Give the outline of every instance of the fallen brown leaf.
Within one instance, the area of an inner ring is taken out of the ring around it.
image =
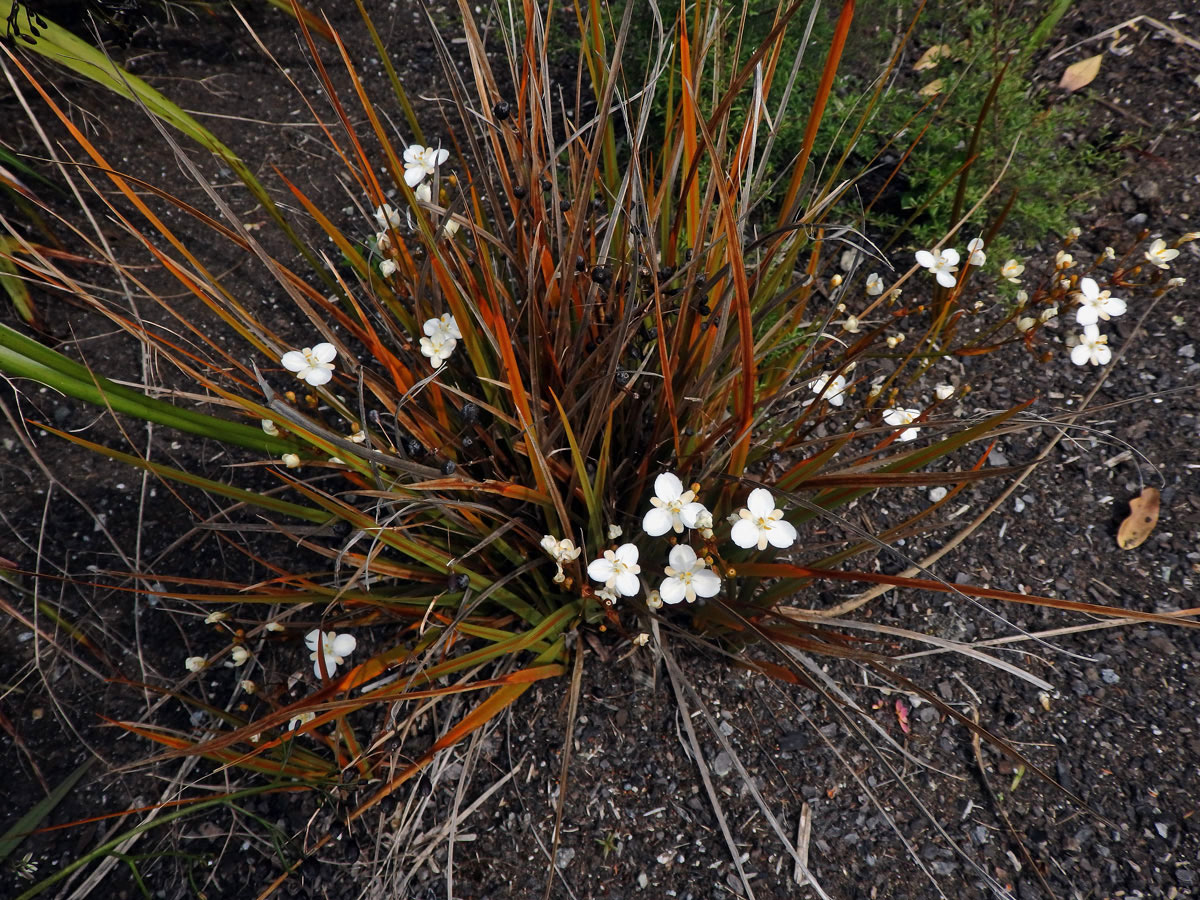
[[[1119,547],[1126,550],[1133,549],[1141,545],[1153,531],[1158,519],[1160,508],[1160,492],[1152,487],[1145,487],[1139,496],[1130,501],[1130,513],[1119,526],[1117,540]]]
[[[945,83],[945,79],[939,78],[926,85],[918,92],[920,96],[930,97],[939,95],[942,91]]]
[[[921,71],[935,67],[941,58],[950,56],[952,52],[951,46],[947,44],[930,46],[917,60],[912,67],[916,71]]]
[[[1103,54],[1099,54],[1073,64],[1066,69],[1058,86],[1070,92],[1078,90],[1093,82],[1100,70]]]

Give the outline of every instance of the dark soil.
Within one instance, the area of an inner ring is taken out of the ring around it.
[[[670,640],[698,697],[688,697],[694,725],[746,878],[739,874],[700,776],[663,660],[610,637],[589,638],[558,849],[552,849],[568,695],[565,681],[531,689],[497,730],[473,748],[473,765],[452,770],[415,826],[403,806],[384,805],[283,884],[286,897],[385,896],[412,866],[405,897],[535,897],[553,880],[552,897],[809,897],[753,791],[794,842],[802,806],[812,811],[809,865],[824,891],[834,898],[985,897],[985,875],[1024,898],[1200,897],[1200,631],[1085,621],[1057,611],[908,593],[878,598],[863,614],[872,621],[966,642],[1061,628],[1067,632],[989,649],[1057,687],[1049,699],[1021,680],[953,653],[896,660],[897,671],[969,718],[975,715],[1058,781],[1060,790],[984,745],[976,754],[969,730],[886,678],[831,665],[827,671],[910,756],[889,749],[863,722],[801,689],[753,675],[677,635]],[[98,760],[46,824],[63,824],[173,799],[184,783],[227,790],[234,776],[188,763],[122,771],[151,753],[148,744],[105,725],[99,718],[142,719],[160,698],[111,680],[112,673],[164,686],[178,680],[185,656],[204,652],[203,607],[165,611],[103,576],[95,588],[59,579],[131,565],[199,577],[239,577],[248,567],[240,549],[209,535],[183,538],[191,516],[130,470],[30,429],[43,468],[31,462],[14,421],[0,423],[6,454],[0,466],[0,555],[39,575],[0,585],[8,620],[0,634],[0,722],[10,738],[0,745],[0,763],[10,774],[2,828],[10,825],[86,759]],[[1138,331],[1139,308],[1113,324],[1113,344],[1126,353],[1069,436],[986,524],[933,570],[945,579],[1160,613],[1195,607],[1200,566],[1199,402],[1200,255],[1192,243],[1172,269],[1190,283],[1167,295]],[[1170,238],[1195,228],[1200,196],[1200,51],[1144,21],[1126,35],[1127,56],[1106,52],[1100,77],[1089,87],[1093,131],[1129,137],[1129,167],[1080,223],[1087,253],[1129,246],[1143,228]],[[324,178],[329,162],[307,132],[296,98],[234,18],[187,13],[134,31],[116,53],[187,108],[252,120],[208,123],[265,175],[276,164],[334,210],[351,202]],[[256,897],[281,871],[264,822],[297,849],[329,829],[334,810],[306,794],[252,799],[240,812],[219,808],[149,834],[129,849],[152,897]],[[940,375],[972,383],[963,413],[999,410],[1036,395],[1032,415],[1046,418],[1078,410],[1100,370],[1072,367],[1060,349],[1046,365],[1020,352],[976,359]],[[1107,40],[1056,53],[1141,13],[1200,39],[1200,13],[1171,18],[1172,4],[1084,1],[1075,4],[1041,63],[1040,77],[1053,84],[1067,65],[1109,46]],[[171,179],[177,165],[139,114],[76,82],[64,89],[78,108],[105,110],[96,127],[116,158]],[[136,345],[53,298],[40,297],[48,328],[67,348],[109,375],[144,371]],[[374,14],[412,96],[436,93],[417,6],[400,3]],[[22,846],[44,877],[143,818],[138,813],[33,835]],[[9,411],[118,444],[114,425],[80,405],[24,384],[4,395]],[[1162,488],[1163,514],[1152,538],[1135,551],[1119,552],[1113,536],[1127,503],[1145,484]],[[215,478],[227,461],[216,445],[158,431],[149,437],[162,458]],[[284,16],[259,10],[249,20],[285,68],[307,72],[307,55]],[[415,837],[443,827],[458,809],[454,838],[414,865],[389,838],[403,819]],[[1013,466],[1032,460],[1055,432],[1047,426],[1007,437],[997,450]],[[368,89],[383,94],[383,74],[372,49],[342,9]],[[106,899],[140,896],[129,866],[116,862],[92,889]],[[890,496],[850,513],[871,529],[901,517],[907,500]],[[0,116],[18,123],[14,145],[41,153],[7,93],[0,95]],[[986,482],[964,497],[974,515],[1002,489]],[[903,547],[917,559],[955,530],[949,527]],[[186,726],[186,712],[168,702],[153,713],[156,722]],[[47,618],[59,608],[90,640],[81,644]],[[206,685],[221,706],[231,675],[216,671]],[[815,606],[831,606],[854,592],[834,584]],[[3,871],[0,896],[20,893],[16,872]],[[475,810],[463,813],[494,781],[512,776]],[[899,727],[897,700],[910,707],[908,734]],[[198,517],[209,512],[199,497],[184,493]],[[471,777],[456,802],[455,785],[464,771]],[[1055,244],[1028,253],[1053,258]]]

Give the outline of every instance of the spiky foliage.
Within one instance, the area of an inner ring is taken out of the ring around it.
[[[320,571],[282,570],[263,584],[171,593],[176,599],[237,607],[231,647],[252,646],[267,634],[251,605],[282,605],[294,639],[316,626],[372,635],[373,653],[344,673],[319,665],[320,685],[298,701],[265,695],[249,716],[203,705],[183,683],[163,690],[224,724],[205,741],[157,727],[126,725],[177,754],[196,754],[293,783],[320,785],[351,774],[380,781],[347,817],[355,820],[448,748],[487,723],[537,681],[564,674],[567,632],[590,622],[623,631],[651,613],[644,593],[614,606],[599,597],[583,567],[611,546],[611,525],[640,548],[645,583],[654,586],[668,546],[640,531],[655,479],[667,469],[693,484],[717,524],[680,536],[722,580],[722,594],[698,608],[693,624],[719,639],[766,638],[783,656],[762,670],[820,686],[791,672],[800,649],[886,665],[826,624],[782,614],[775,606],[827,578],[1067,606],[1062,601],[845,569],[847,561],[896,539],[929,511],[879,536],[865,536],[832,553],[805,547],[805,524],[879,488],[941,484],[959,490],[980,472],[917,473],[941,457],[988,436],[1015,411],[949,430],[914,450],[881,415],[937,355],[995,349],[956,341],[964,279],[930,306],[899,303],[898,282],[859,312],[863,330],[841,316],[854,279],[825,279],[827,262],[856,244],[840,203],[850,188],[836,166],[818,183],[808,162],[854,10],[846,1],[809,104],[809,124],[786,185],[766,182],[772,112],[760,100],[787,71],[780,47],[800,4],[780,7],[768,38],[715,97],[696,96],[721,17],[717,3],[660,26],[660,45],[647,72],[625,72],[621,64],[632,4],[610,30],[597,3],[580,8],[580,104],[566,112],[551,85],[543,48],[557,10],[523,4],[519,26],[501,28],[503,65],[497,71],[467,2],[459,2],[470,73],[464,81],[442,45],[454,128],[429,140],[393,72],[394,98],[416,142],[450,151],[421,192],[406,180],[405,152],[358,78],[354,62],[333,31],[334,64],[300,22],[335,123],[323,132],[364,212],[352,221],[323,208],[282,171],[275,174],[320,233],[301,240],[305,227],[271,205],[301,261],[271,251],[179,151],[225,222],[115,169],[26,69],[27,78],[83,151],[97,196],[145,253],[136,263],[108,256],[108,265],[174,318],[173,330],[128,317],[32,245],[14,260],[27,275],[90,303],[171,363],[238,420],[144,397],[7,330],[0,334],[0,367],[128,414],[302,464],[269,469],[277,489],[222,483],[99,445],[94,450],[233,502],[229,513],[250,506],[329,565]],[[263,267],[311,336],[337,349],[333,380],[311,388],[279,364],[294,345],[278,314],[207,264],[202,248],[179,237],[160,210],[166,203],[210,229],[212,238]],[[365,731],[355,713],[382,702],[410,717],[465,694],[478,697],[405,767],[383,768],[378,732]],[[765,482],[802,533],[787,562],[730,544],[722,520]],[[436,368],[420,346],[426,321],[452,315],[461,337]],[[202,324],[141,275],[144,260],[174,278],[209,320]],[[842,412],[809,388],[821,375],[846,377],[853,402]],[[541,542],[546,534],[573,540],[585,553],[565,562],[562,581]],[[657,98],[666,97],[661,146],[644,140]],[[747,91],[756,99],[740,130],[731,129],[730,109]],[[768,190],[781,200],[779,221],[761,221],[757,204]],[[335,546],[307,535],[315,525],[343,537]],[[350,91],[338,91],[331,65],[342,69]],[[247,188],[261,200],[266,192],[246,173]],[[897,349],[899,328],[919,335]],[[219,321],[232,341],[210,335]],[[332,241],[340,260],[319,254]]]

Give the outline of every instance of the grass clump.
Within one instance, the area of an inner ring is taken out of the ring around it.
[[[277,787],[346,791],[345,825],[357,822],[460,742],[483,729],[536,683],[579,673],[581,631],[670,655],[673,627],[732,648],[744,665],[835,697],[812,673],[809,654],[854,661],[920,694],[967,727],[979,728],[837,627],[796,613],[820,583],[865,583],[1128,616],[1135,613],[917,577],[880,574],[863,564],[982,478],[987,443],[1020,409],[961,422],[946,413],[956,389],[931,388],[925,376],[940,359],[1033,347],[1050,315],[1019,330],[1007,326],[1034,307],[1065,312],[1074,292],[1058,275],[987,329],[968,329],[985,261],[981,251],[929,254],[939,288],[915,265],[880,279],[887,262],[862,235],[845,157],[816,174],[816,144],[854,13],[846,2],[826,43],[806,51],[823,62],[792,165],[773,171],[774,145],[790,107],[766,98],[798,95],[787,40],[801,5],[780,5],[753,53],[700,92],[720,14],[659,21],[645,74],[624,67],[632,10],[613,23],[596,2],[575,11],[581,43],[573,109],[552,86],[545,49],[560,9],[502,9],[491,48],[467,2],[459,5],[468,64],[462,75],[442,36],[433,34],[446,77],[445,131],[421,119],[392,69],[389,109],[407,132],[399,138],[336,33],[328,49],[300,22],[318,83],[300,89],[358,213],[322,206],[307,187],[276,171],[280,241],[263,241],[177,145],[178,159],[220,218],[116,169],[25,66],[10,60],[73,139],[97,204],[139,249],[131,258],[108,252],[77,226],[73,231],[157,315],[133,317],[32,245],[12,261],[43,289],[69,293],[125,330],[190,381],[191,390],[161,401],[92,373],[10,329],[0,331],[0,368],[130,416],[221,441],[256,454],[221,481],[47,427],[48,431],[219,501],[223,530],[269,526],[320,564],[272,565],[265,579],[189,587],[182,578],[154,595],[205,613],[207,640],[181,660],[179,681],[141,687],[206,713],[204,734],[148,723],[122,723],[172,756],[193,755],[270,778]],[[876,536],[855,528],[839,511],[877,490],[942,487],[941,498]],[[267,274],[288,315],[209,262],[213,242]],[[222,711],[205,702],[196,681],[225,671],[243,703]],[[386,748],[433,715],[437,733],[397,765]],[[299,695],[259,686],[283,681],[302,659]],[[163,211],[171,209],[203,235],[185,241]],[[880,95],[866,96],[852,131],[863,132]],[[808,539],[828,522],[839,530],[833,546]],[[251,198],[264,188],[235,166]],[[173,278],[168,290],[144,274]],[[221,414],[194,406],[206,396]],[[1016,667],[976,654],[1007,673]]]

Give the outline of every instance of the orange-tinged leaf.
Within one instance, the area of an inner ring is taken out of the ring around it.
[[[1058,86],[1070,92],[1081,89],[1092,82],[1098,76],[1104,54],[1098,54],[1073,64],[1066,69]]]
[[[1119,526],[1117,537],[1118,546],[1125,550],[1133,549],[1141,545],[1153,531],[1157,523],[1160,509],[1160,493],[1155,487],[1145,487],[1139,496],[1130,501],[1130,513]]]

